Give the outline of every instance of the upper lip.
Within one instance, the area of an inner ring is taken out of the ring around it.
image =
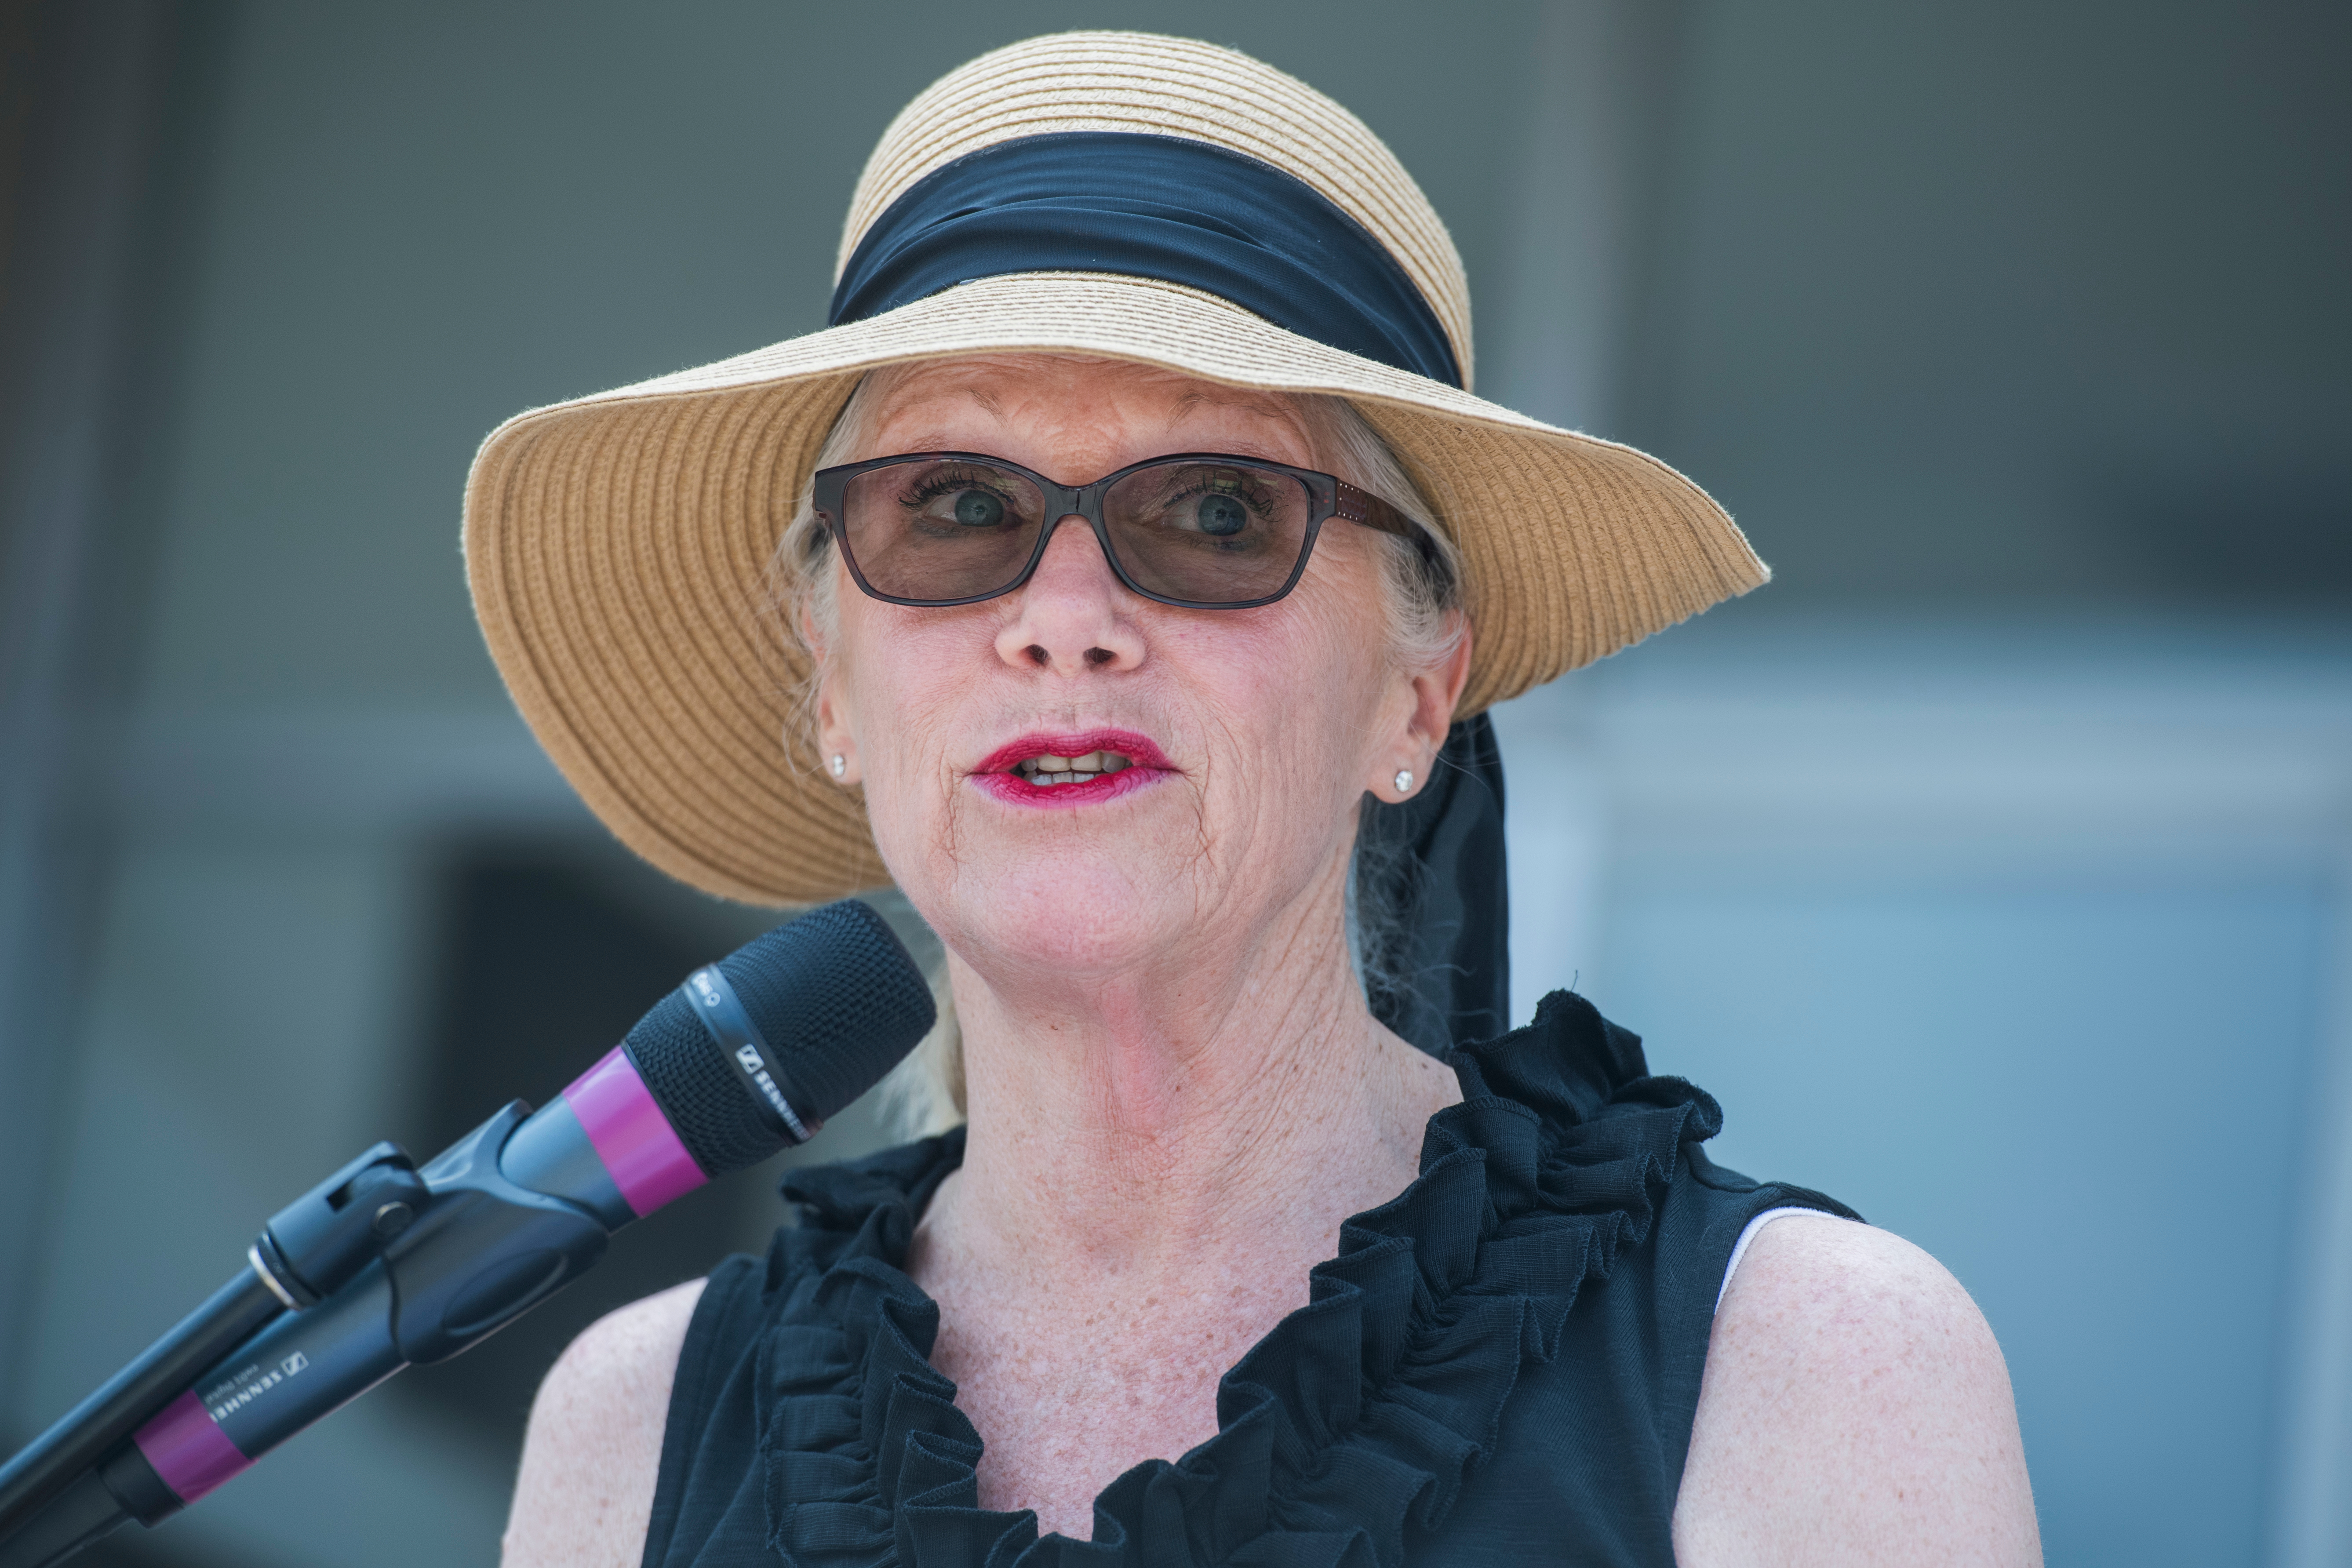
[[[1113,752],[1127,758],[1132,765],[1165,770],[1172,766],[1159,747],[1146,736],[1132,731],[1104,728],[1077,732],[1025,734],[992,752],[973,771],[980,773],[1010,772],[1024,761],[1043,756],[1080,757],[1097,751]]]

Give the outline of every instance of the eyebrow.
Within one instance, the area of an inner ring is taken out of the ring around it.
[[[984,386],[971,385],[959,389],[982,408],[1001,422],[1004,416],[1001,400]]]
[[[1277,424],[1307,447],[1311,461],[1319,457],[1319,442],[1302,411],[1288,398],[1255,394],[1244,389],[1209,388],[1189,389],[1179,395],[1162,429],[1171,431],[1190,413],[1204,407],[1228,408],[1250,414]],[[964,397],[1003,425],[1006,417],[1001,398],[985,385],[967,384],[947,391],[946,398]],[[904,448],[908,451],[962,449],[933,423],[921,437]],[[1226,449],[1236,457],[1256,457],[1276,462],[1286,462],[1289,457],[1262,441],[1246,441]]]
[[[940,395],[950,399],[960,395],[967,398],[1002,425],[1005,417],[1001,400],[983,386],[968,385],[953,388]],[[934,419],[907,450],[936,450],[957,449],[957,446],[940,432],[938,423]],[[928,397],[925,402],[935,401]]]
[[[1289,401],[1238,391],[1227,394],[1203,389],[1187,390],[1177,400],[1173,413],[1178,417],[1203,406],[1229,407],[1296,425],[1299,413]]]

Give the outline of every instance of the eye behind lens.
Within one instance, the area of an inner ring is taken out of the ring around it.
[[[1279,592],[1294,573],[1305,548],[1313,497],[1302,480],[1278,470],[1192,460],[1154,465],[1128,476],[1106,497],[1105,512],[1121,566],[1136,586],[1174,601],[1206,605],[1234,605],[1263,600]]]
[[[1017,472],[965,459],[919,458],[871,468],[853,478],[844,495],[847,552],[868,589],[887,597],[924,602],[950,602],[982,596],[1001,589],[1017,576],[1034,541],[1044,501],[1035,486]]]
[[[1195,520],[1202,532],[1216,538],[1240,534],[1249,522],[1248,511],[1242,502],[1231,495],[1213,493],[1202,497],[1195,509]]]

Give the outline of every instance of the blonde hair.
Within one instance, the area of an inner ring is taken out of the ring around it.
[[[1437,668],[1452,657],[1467,633],[1462,612],[1462,563],[1457,546],[1434,521],[1435,513],[1387,441],[1350,402],[1336,395],[1301,393],[1286,398],[1303,420],[1318,463],[1396,508],[1421,531],[1415,539],[1369,530],[1380,571],[1386,644],[1396,664],[1415,670]],[[793,712],[804,734],[814,734],[823,648],[838,645],[838,574],[831,570],[830,536],[814,517],[812,491],[804,486],[793,516],[780,538],[772,562],[774,604],[786,634],[803,649],[808,674],[794,695]],[[925,1136],[958,1125],[966,1116],[961,1041],[943,960],[930,978],[940,1022],[881,1085],[885,1117],[907,1137]],[[1393,927],[1401,913],[1360,895],[1368,879],[1359,834],[1359,861],[1349,880],[1347,916],[1357,973],[1368,994],[1396,985],[1396,977],[1381,972],[1384,955],[1398,951]],[[901,367],[886,367],[861,377],[820,447],[812,471],[856,460],[870,448],[876,416]]]

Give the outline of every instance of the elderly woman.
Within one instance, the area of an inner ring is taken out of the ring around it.
[[[854,197],[830,330],[729,362],[518,418],[487,444],[468,489],[468,563],[489,641],[522,710],[592,806],[655,864],[720,895],[786,904],[894,880],[943,942],[955,1030],[930,1046],[951,1130],[860,1163],[793,1174],[803,1217],[770,1251],[608,1317],[566,1353],[535,1405],[505,1552],[511,1564],[1848,1563],[2037,1561],[2035,1525],[2002,1358],[1970,1300],[1931,1258],[1815,1194],[1737,1176],[1703,1153],[1720,1115],[1702,1090],[1647,1071],[1639,1042],[1563,992],[1526,1029],[1475,1042],[1500,972],[1499,778],[1480,710],[1764,580],[1743,538],[1706,496],[1656,461],[1474,399],[1466,289],[1444,226],[1382,144],[1336,104],[1244,56],[1167,37],[1081,33],[983,56],[919,97],[885,134]]]

